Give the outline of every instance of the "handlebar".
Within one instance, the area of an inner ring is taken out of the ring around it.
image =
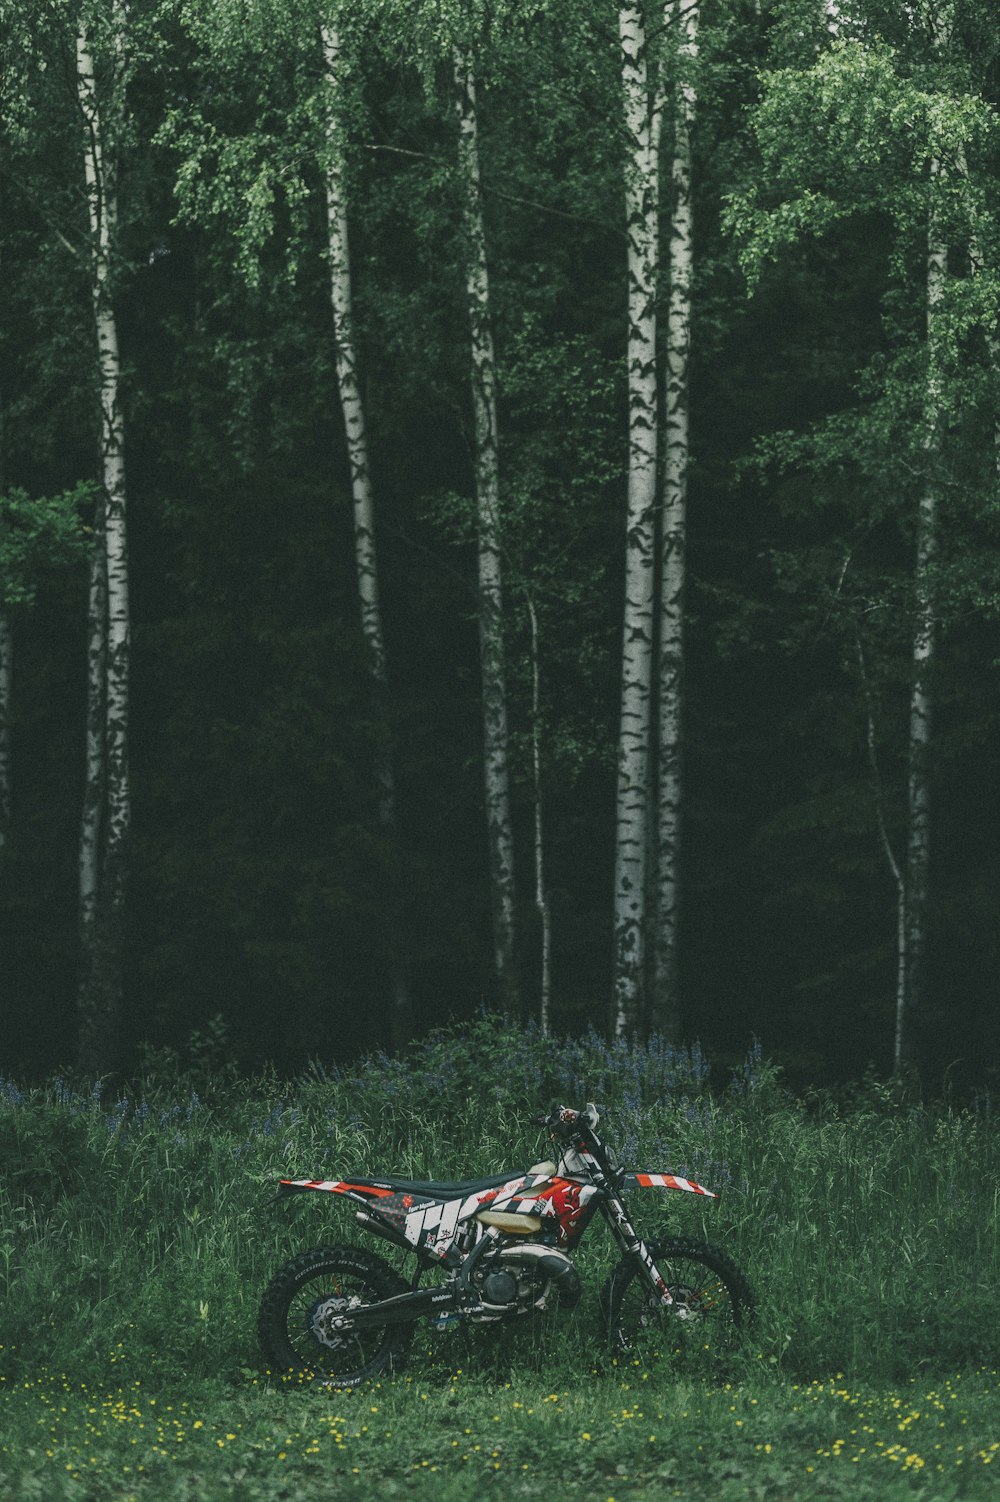
[[[570,1136],[577,1125],[582,1122],[585,1126],[592,1130],[596,1129],[599,1119],[597,1107],[589,1101],[581,1111],[567,1106],[555,1107],[551,1113],[536,1118],[536,1125],[548,1128],[552,1137],[566,1138]]]

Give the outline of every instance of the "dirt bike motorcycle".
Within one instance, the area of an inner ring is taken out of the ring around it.
[[[671,1352],[691,1340],[714,1351],[732,1345],[752,1317],[753,1299],[746,1279],[728,1255],[713,1245],[680,1236],[646,1243],[635,1229],[622,1195],[636,1188],[672,1190],[716,1199],[711,1190],[673,1173],[621,1170],[598,1135],[598,1111],[589,1102],[583,1110],[560,1108],[538,1121],[557,1145],[558,1161],[539,1161],[524,1172],[452,1183],[396,1178],[281,1180],[279,1194],[329,1193],[356,1204],[359,1225],[417,1260],[409,1284],[383,1258],[356,1246],[322,1247],[300,1253],[277,1270],[262,1299],[257,1330],[271,1370],[308,1372],[332,1388],[350,1388],[402,1368],[418,1319],[437,1326],[498,1324],[577,1304],[582,1286],[572,1257],[596,1212],[604,1218],[623,1255],[601,1291],[602,1334],[614,1355],[645,1360]],[[425,1274],[437,1276],[421,1288]]]

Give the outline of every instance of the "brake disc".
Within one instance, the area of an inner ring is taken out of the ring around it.
[[[317,1344],[329,1349],[338,1350],[344,1346],[346,1338],[344,1334],[331,1328],[332,1321],[361,1304],[362,1300],[357,1295],[347,1298],[327,1295],[320,1298],[309,1309],[306,1316],[306,1327],[309,1334]]]

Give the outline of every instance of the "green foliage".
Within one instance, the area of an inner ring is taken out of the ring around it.
[[[728,198],[727,225],[743,242],[742,262],[752,288],[759,280],[763,265],[804,235],[820,236],[844,216],[874,212],[890,215],[901,231],[911,234],[925,227],[929,200],[954,228],[979,217],[986,198],[983,182],[969,173],[968,163],[989,162],[997,134],[996,112],[979,96],[928,90],[912,78],[895,50],[882,44],[838,41],[808,69],[777,69],[762,75],[762,99],[752,113],[752,127],[761,158],[763,182]],[[932,158],[946,164],[941,187],[931,183],[926,171]],[[803,131],[806,119],[815,127]]]
[[[198,98],[168,107],[155,139],[169,149],[176,163],[175,189],[180,219],[236,241],[236,267],[251,288],[282,277],[294,281],[303,259],[316,254],[325,237],[315,205],[323,200],[322,175],[329,171],[354,177],[352,138],[366,119],[362,90],[370,38],[363,7],[343,10],[306,0],[291,4],[260,0],[204,4],[190,0],[180,8],[183,27],[197,46]],[[325,76],[319,29],[323,18],[339,29],[343,48],[336,81]]]
[[[280,196],[290,213],[297,233],[288,263],[289,275],[294,275],[300,251],[302,219],[298,212],[310,194],[300,175],[301,154],[296,147],[281,149],[286,137],[266,136],[259,128],[250,136],[226,139],[196,111],[186,110],[183,116],[169,117],[160,135],[161,142],[175,148],[182,158],[176,186],[182,214],[203,223],[218,222],[223,228],[236,227],[239,268],[251,287],[261,284],[261,253],[274,234],[276,210]]]
[[[80,514],[94,503],[94,486],[85,481],[72,490],[53,497],[30,497],[23,490],[13,489],[0,496],[0,609],[8,610],[29,607],[35,603],[40,580],[46,573],[78,564],[86,557],[91,544],[89,531]]]
[[[549,8],[547,4],[527,3],[523,0],[368,0],[368,8],[382,29],[383,45],[400,51],[410,61],[416,60],[430,84],[436,63],[452,64],[455,49],[471,50],[475,56],[480,80],[489,79],[506,47],[523,45],[533,26]],[[564,16],[566,7],[562,6],[552,8]]]

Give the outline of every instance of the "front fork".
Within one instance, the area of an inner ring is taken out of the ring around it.
[[[675,1302],[646,1244],[639,1236],[629,1218],[624,1206],[613,1188],[605,1179],[604,1185],[605,1195],[600,1202],[602,1211],[608,1222],[613,1235],[626,1253],[638,1261],[644,1277],[651,1291],[663,1306],[670,1306]]]

